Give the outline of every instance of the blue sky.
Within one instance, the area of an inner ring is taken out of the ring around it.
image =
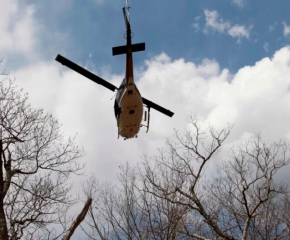
[[[133,41],[137,42],[146,41],[147,52],[135,55],[136,64],[140,65],[147,58],[163,52],[167,53],[172,59],[183,58],[187,61],[201,62],[203,58],[216,59],[222,68],[226,68],[234,72],[246,65],[251,65],[263,57],[272,55],[275,51],[288,43],[290,38],[284,38],[283,31],[284,27],[283,22],[290,25],[287,9],[289,9],[290,1],[282,0],[278,4],[274,1],[259,0],[254,2],[246,0],[242,1],[225,0],[217,1],[161,1],[130,1],[131,9],[132,28],[135,36]],[[60,52],[78,62],[87,62],[91,53],[91,60],[97,67],[106,66],[112,67],[112,71],[120,74],[123,70],[123,57],[111,57],[111,47],[123,44],[124,27],[121,10],[124,1],[103,1],[91,0],[89,1],[34,1],[22,1],[21,5],[34,5],[34,16],[39,26],[38,47],[42,54],[42,58],[48,61],[52,59],[56,53]],[[205,11],[216,11],[218,15],[216,22],[229,23],[232,27],[236,25],[243,26],[249,33],[248,37],[241,37],[238,43],[238,37],[232,37],[226,32],[220,32],[212,27],[207,27],[206,22]],[[263,46],[268,46],[266,52]],[[23,65],[24,61],[18,63]]]
[[[143,154],[155,154],[158,148],[162,148],[166,139],[172,137],[175,128],[182,132],[187,125],[185,120],[192,112],[197,115],[203,126],[211,124],[218,128],[230,123],[235,125],[219,161],[227,159],[226,152],[234,145],[257,132],[270,141],[281,139],[290,140],[290,46],[290,2],[286,0],[273,1],[269,0],[214,0],[178,1],[169,0],[147,1],[128,0],[131,6],[131,23],[134,34],[133,43],[146,42],[146,51],[134,54],[135,78],[138,88],[143,96],[175,112],[174,118],[170,118],[152,110],[150,131],[147,135],[142,128],[138,139],[126,141],[117,138],[117,129],[113,109],[113,93],[87,80],[54,60],[56,55],[60,54],[85,67],[118,86],[124,77],[124,56],[111,56],[111,47],[125,44],[124,34],[125,30],[121,9],[126,1],[106,0],[69,0],[55,1],[1,0],[0,17],[0,58],[4,59],[0,68],[10,71],[10,77],[16,77],[16,84],[29,94],[32,105],[51,113],[63,124],[65,133],[70,136],[78,132],[77,143],[85,149],[86,155],[82,160],[88,162],[84,178],[93,173],[99,180],[114,181],[120,165],[127,161],[133,164],[140,163]]]

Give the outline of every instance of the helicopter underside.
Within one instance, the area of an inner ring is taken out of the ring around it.
[[[117,118],[118,132],[118,134],[125,138],[133,138],[139,132],[143,114],[143,104],[141,96],[135,84],[128,86],[128,88],[125,88],[121,97],[118,104],[120,109],[120,114]]]

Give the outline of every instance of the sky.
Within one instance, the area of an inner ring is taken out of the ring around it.
[[[259,132],[265,140],[274,141],[281,139],[290,140],[290,20],[289,14],[290,2],[286,0],[263,0],[175,1],[171,0],[145,1],[129,0],[132,32],[134,33],[133,43],[146,42],[146,52],[134,53],[134,66],[135,80],[141,95],[174,112],[172,119],[152,109],[149,133],[145,134],[145,129],[141,129],[138,139],[127,140],[117,139],[117,128],[113,110],[114,93],[90,81],[55,61],[55,55],[60,54],[118,86],[124,77],[124,55],[112,56],[111,47],[125,44],[125,27],[121,10],[126,0],[64,0],[60,1],[10,0],[1,0],[0,17],[0,56],[3,60],[0,69],[6,69],[19,87],[29,94],[32,105],[50,113],[62,123],[66,135],[77,135],[76,142],[84,149],[86,154],[82,160],[87,163],[83,179],[93,173],[100,181],[115,181],[119,166],[127,162],[134,164],[141,162],[144,154],[152,155],[165,146],[166,139],[172,138],[175,128],[181,132],[187,127],[186,118],[195,113],[203,124],[210,124],[220,128],[230,123],[235,125],[225,145],[226,150],[244,138]],[[75,177],[74,182],[79,183],[79,179]]]

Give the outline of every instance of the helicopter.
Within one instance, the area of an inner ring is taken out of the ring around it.
[[[143,126],[147,128],[146,134],[149,130],[150,118],[150,109],[152,108],[170,117],[174,116],[174,113],[141,96],[141,95],[134,81],[133,66],[133,58],[132,53],[146,50],[145,49],[145,43],[132,44],[132,34],[131,30],[128,0],[126,0],[126,7],[122,7],[126,30],[126,45],[114,47],[112,49],[112,56],[123,54],[126,54],[125,68],[125,76],[119,88],[115,86],[96,75],[92,73],[66,58],[58,54],[55,59],[57,61],[82,75],[96,83],[101,85],[112,91],[117,91],[115,99],[114,108],[115,116],[117,121],[118,133],[118,139],[120,135],[126,140],[133,137],[137,138],[141,126]],[[144,117],[145,125],[141,124],[143,117],[143,106],[147,108],[147,111],[144,111]]]

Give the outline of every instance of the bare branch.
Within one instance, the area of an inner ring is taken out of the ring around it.
[[[63,240],[69,240],[73,234],[76,229],[79,225],[84,219],[91,205],[92,201],[91,197],[90,199],[89,197],[84,206],[84,207],[81,212],[77,217],[75,221],[72,224],[67,233],[62,239]]]

